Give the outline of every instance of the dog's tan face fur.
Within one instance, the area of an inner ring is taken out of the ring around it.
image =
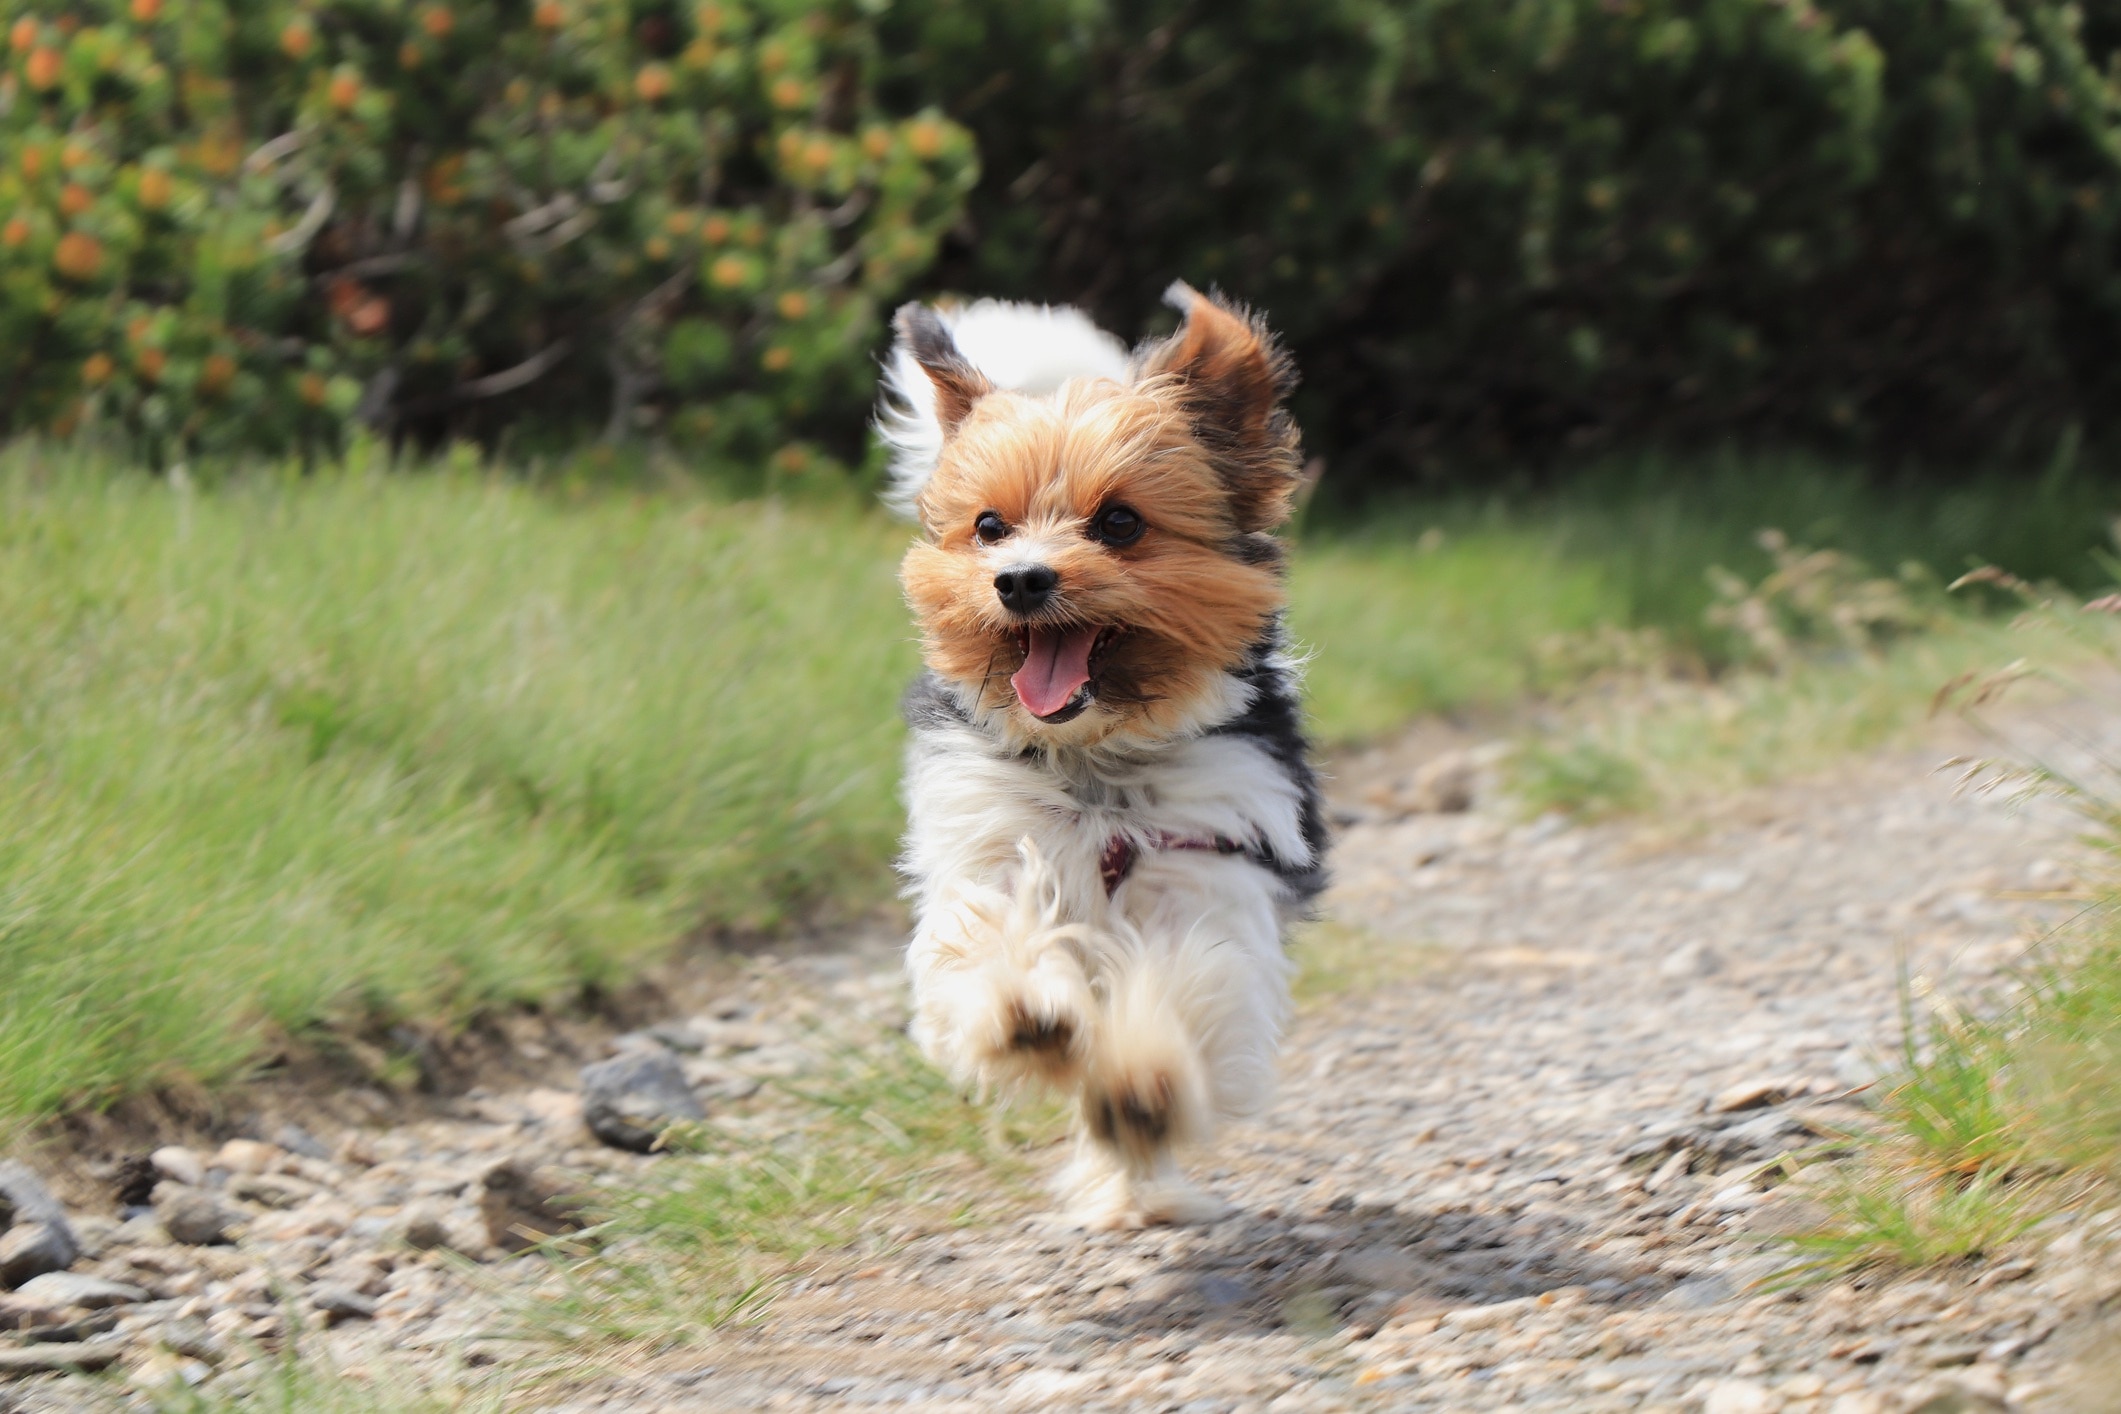
[[[1136,381],[1076,380],[1048,398],[994,390],[958,356],[938,323],[920,325],[924,310],[901,313],[901,332],[937,388],[937,408],[946,436],[939,462],[917,503],[925,535],[904,558],[901,581],[922,627],[927,664],[985,713],[1000,712],[1012,738],[1076,746],[1155,740],[1184,731],[1223,698],[1227,679],[1285,602],[1281,552],[1269,533],[1286,518],[1298,477],[1295,432],[1279,405],[1291,382],[1287,363],[1262,328],[1242,313],[1196,293],[1180,331],[1136,360]],[[1025,659],[1043,650],[1051,663],[1087,664],[1088,682],[1046,720],[1034,715],[1017,684],[1020,670],[1060,693],[1080,668],[1051,667],[1041,678]],[[1005,604],[996,577],[1031,567],[1055,577],[1046,601],[1025,612]]]

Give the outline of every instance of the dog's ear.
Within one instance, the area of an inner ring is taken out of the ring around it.
[[[979,399],[994,390],[992,383],[966,360],[940,316],[932,309],[917,303],[907,303],[898,310],[894,320],[901,347],[933,383],[935,416],[943,437],[952,434]]]
[[[1296,430],[1282,403],[1296,385],[1293,363],[1258,317],[1216,295],[1203,295],[1180,280],[1167,289],[1165,300],[1185,315],[1180,328],[1167,339],[1142,351],[1137,364],[1142,377],[1169,376],[1176,381],[1198,438],[1208,448],[1230,494],[1239,529],[1248,533],[1274,529],[1286,519],[1302,478]]]

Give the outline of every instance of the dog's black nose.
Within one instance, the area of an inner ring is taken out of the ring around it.
[[[1057,574],[1048,567],[1037,565],[1018,565],[1004,570],[996,575],[994,583],[998,596],[1005,607],[1017,614],[1030,614],[1044,607],[1051,598],[1059,580]]]

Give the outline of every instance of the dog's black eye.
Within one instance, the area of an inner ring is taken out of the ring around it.
[[[1133,510],[1125,506],[1111,506],[1102,511],[1093,523],[1092,532],[1095,538],[1115,547],[1129,546],[1139,539],[1144,529],[1144,520]]]
[[[976,519],[974,527],[976,536],[984,544],[994,544],[1006,538],[1010,532],[1009,527],[995,511],[983,511]]]

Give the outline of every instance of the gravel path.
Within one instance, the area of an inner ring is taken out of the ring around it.
[[[1290,1039],[1281,1102],[1221,1146],[1210,1175],[1240,1214],[1211,1228],[1082,1237],[1032,1209],[987,1226],[902,1231],[885,1252],[826,1253],[754,1324],[516,1393],[507,1406],[579,1409],[933,1408],[1702,1410],[1711,1413],[2121,1409],[2121,1370],[2098,1362],[2121,1343],[2121,1210],[2072,1212],[2042,1225],[2011,1260],[1929,1275],[1762,1290],[1787,1257],[1761,1237],[1802,1218],[1775,1161],[1860,1123],[1878,1052],[1897,1041],[1900,967],[1920,991],[1997,986],[2018,951],[2071,907],[2076,857],[2063,813],[1953,794],[1929,752],[1856,762],[1833,779],[1748,793],[1682,824],[1522,825],[1485,811],[1402,815],[1401,759],[1347,762],[1325,948],[1341,989],[1308,1000]],[[277,1339],[289,1292],[333,1326],[323,1339],[340,1365],[453,1369],[472,1387],[518,1356],[481,1335],[496,1322],[494,1299],[433,1248],[456,1248],[508,1281],[539,1279],[536,1263],[499,1261],[493,1165],[520,1155],[607,1178],[678,1160],[628,1156],[590,1142],[562,1086],[476,1092],[413,1124],[322,1133],[309,1156],[260,1142],[198,1155],[197,1184],[247,1225],[237,1247],[170,1243],[167,1173],[154,1217],[84,1219],[85,1272],[132,1286],[73,1343],[0,1344],[0,1409],[109,1407],[125,1386],[5,1373],[38,1350],[92,1350],[144,1378],[209,1378],[243,1341]],[[902,984],[878,945],[756,969],[694,1015],[675,1055],[711,1111],[813,1064],[800,1027],[819,1016],[897,1017]]]

